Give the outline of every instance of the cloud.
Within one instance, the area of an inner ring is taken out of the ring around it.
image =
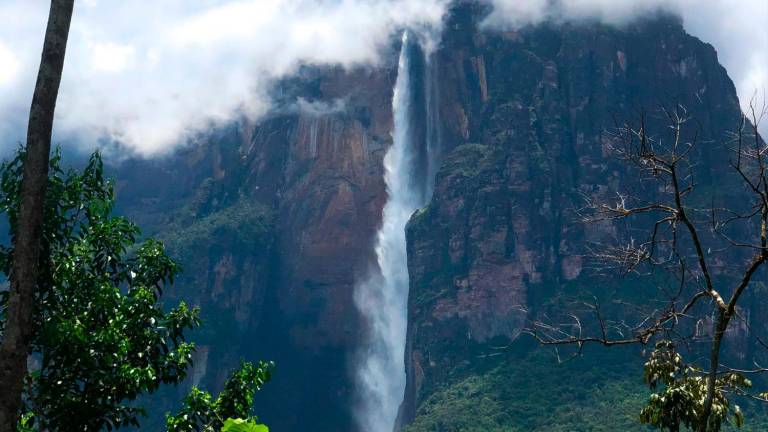
[[[523,0],[519,1],[511,0],[495,0],[490,2],[493,4],[493,10],[489,16],[485,19],[484,25],[495,28],[518,28],[527,25],[535,25],[550,19],[549,10],[549,0]]]
[[[348,68],[379,63],[395,31],[408,26],[439,27],[448,0],[206,0],[193,2],[186,0],[165,0],[151,4],[138,0],[121,1],[89,0],[76,3],[61,90],[57,106],[56,135],[58,139],[74,138],[91,146],[100,139],[121,142],[129,148],[146,155],[162,152],[183,141],[186,135],[243,114],[254,118],[264,114],[270,105],[267,93],[274,80],[290,75],[302,64],[332,64]],[[45,1],[13,0],[0,4],[0,64],[10,63],[6,58],[17,59],[13,74],[0,75],[0,139],[11,142],[20,141],[36,73],[48,9]]]
[[[768,25],[768,0],[743,0],[736,2],[729,0],[517,0],[488,0],[493,6],[493,10],[485,22],[486,26],[500,28],[512,28],[549,21],[597,20],[612,25],[623,25],[635,18],[660,10],[671,12],[683,17],[685,31],[716,47],[721,64],[725,66],[737,89],[742,108],[746,110],[756,91],[759,97],[768,91]],[[768,134],[768,124],[764,124],[763,132]]]
[[[0,39],[0,86],[7,85],[14,81],[20,65],[18,59],[11,50],[6,47],[4,43]]]
[[[301,64],[331,64],[349,68],[380,63],[394,32],[404,27],[439,28],[449,0],[165,0],[148,5],[144,0],[81,0],[76,4],[57,112],[55,138],[93,145],[101,139],[120,142],[130,149],[148,155],[163,152],[184,141],[185,136],[244,114],[256,119],[270,108],[268,92],[273,81],[294,73]],[[768,3],[763,0],[744,0],[735,8],[731,0],[486,0],[495,5],[486,25],[501,27],[561,19],[595,19],[619,25],[661,7],[683,15],[687,31],[714,45],[737,86],[742,103],[748,100],[756,89],[768,89]],[[0,0],[0,150],[10,148],[23,138],[47,18],[48,2],[41,0]],[[561,2],[560,8],[552,8],[553,1]]]
[[[321,101],[312,101],[299,97],[294,105],[288,108],[310,116],[317,117],[329,115],[342,112],[346,109],[346,101],[343,99],[335,99],[329,102]]]
[[[95,71],[102,72],[122,72],[134,64],[136,51],[134,47],[129,45],[123,45],[115,43],[91,43],[90,49],[91,53],[91,66]]]

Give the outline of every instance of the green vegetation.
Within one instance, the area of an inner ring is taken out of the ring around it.
[[[656,345],[648,361],[644,366],[644,377],[651,389],[660,391],[651,394],[647,406],[642,409],[640,417],[642,422],[664,430],[677,431],[683,425],[688,428],[695,428],[700,422],[707,390],[707,372],[684,363],[683,359],[672,342],[668,340],[660,340]],[[727,394],[739,394],[753,384],[741,374],[730,372],[719,375],[715,383],[715,391],[711,414],[708,419],[707,430],[715,432],[720,431],[723,425],[730,424],[731,414],[735,427],[744,426],[744,415],[738,404],[732,406]]]
[[[112,216],[113,196],[112,183],[104,180],[101,158],[94,153],[82,174],[72,170],[65,172],[59,167],[60,155],[51,158],[43,237],[43,251],[38,279],[33,356],[37,364],[30,372],[25,396],[27,412],[31,412],[38,428],[61,431],[92,430],[138,424],[137,418],[144,410],[131,404],[140,394],[153,392],[162,384],[174,384],[184,380],[194,346],[184,340],[184,331],[198,326],[198,311],[182,303],[166,313],[159,302],[163,286],[171,282],[178,271],[176,264],[166,255],[162,244],[151,239],[137,245],[138,228],[125,218]],[[8,216],[13,236],[16,228],[23,154],[1,167],[0,204]],[[2,250],[2,271],[8,275],[13,251],[12,247]],[[129,256],[127,250],[135,247],[136,253]]]
[[[235,419],[230,418],[225,421],[223,426],[220,432],[268,432],[268,428],[262,424],[258,424],[251,420]]]
[[[220,395],[214,400],[210,393],[193,388],[184,401],[184,406],[176,416],[167,415],[166,426],[168,432],[197,432],[220,431],[265,432],[269,429],[256,423],[257,418],[250,413],[255,394],[270,378],[272,364],[262,363],[255,365],[248,363],[243,363],[239,369],[229,377]]]
[[[113,183],[104,178],[101,157],[95,152],[82,172],[61,169],[61,155],[56,151],[50,161],[48,190],[45,204],[43,241],[34,320],[32,363],[23,394],[24,407],[18,430],[93,431],[139,425],[139,419],[146,411],[136,401],[141,396],[155,392],[163,385],[180,383],[187,375],[195,345],[186,341],[185,333],[199,326],[199,311],[188,307],[183,301],[169,310],[160,302],[164,291],[179,271],[179,267],[166,253],[163,244],[153,239],[137,242],[140,234],[137,226],[125,218],[112,215],[114,198]],[[254,395],[270,377],[272,365],[244,363],[225,383],[225,389],[215,401],[208,393],[193,388],[180,415],[168,417],[168,431],[217,431],[226,426],[227,430],[264,431],[266,427],[256,424],[250,413]],[[0,209],[7,217],[13,239],[18,225],[19,192],[24,153],[0,167]],[[0,248],[0,269],[7,277],[14,249],[13,245]],[[0,291],[0,337],[2,332],[9,293]]]
[[[274,220],[273,210],[265,205],[252,203],[242,200],[230,206],[199,219],[192,217],[180,217],[162,230],[161,236],[170,249],[174,252],[181,262],[187,262],[199,255],[199,248],[205,245],[213,246],[217,243],[235,244],[239,250],[246,252],[253,252],[259,249],[267,249],[271,243]],[[188,213],[192,210],[187,209],[181,213]]]
[[[485,368],[471,372],[451,385],[435,391],[420,407],[414,423],[405,430],[409,432],[447,431],[480,432],[546,431],[551,432],[594,431],[640,431],[645,429],[639,425],[637,416],[647,395],[640,381],[624,373],[624,368],[631,365],[626,356],[611,356],[597,352],[560,364],[547,352],[540,350],[532,353],[501,353]]]
[[[504,160],[504,155],[497,149],[488,145],[471,143],[461,145],[455,148],[448,156],[445,161],[441,170],[449,172],[453,175],[460,175],[471,179],[485,173],[487,174],[498,173],[495,165]]]
[[[516,352],[502,352],[484,361],[478,358],[474,363],[477,369],[457,377],[451,384],[437,389],[420,405],[415,421],[404,430],[410,432],[569,432],[575,431],[612,432],[648,431],[652,428],[640,424],[640,414],[651,393],[636,373],[637,353],[624,350],[590,349],[581,356],[559,364],[550,351],[541,349],[531,352],[526,348]],[[764,407],[742,401],[742,406],[747,403],[749,415],[740,431],[764,431],[768,425]],[[735,430],[732,424],[722,430]]]

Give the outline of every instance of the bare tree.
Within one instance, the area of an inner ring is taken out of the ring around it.
[[[729,326],[740,313],[739,303],[768,259],[768,150],[759,133],[759,125],[766,113],[766,106],[758,107],[754,101],[722,149],[729,161],[725,170],[734,181],[725,180],[726,173],[717,172],[719,186],[732,188],[720,204],[706,191],[697,194],[698,127],[683,106],[660,110],[665,132],[656,135],[648,130],[647,116],[643,113],[634,124],[619,124],[611,135],[612,149],[622,161],[635,168],[645,192],[620,194],[612,200],[592,196],[586,197],[587,205],[578,212],[583,221],[592,224],[640,224],[644,240],[626,239],[617,246],[596,245],[588,252],[598,268],[647,277],[650,284],[658,268],[670,277],[656,287],[659,295],[638,304],[614,303],[622,309],[621,318],[610,318],[597,299],[569,301],[569,311],[556,320],[546,316],[536,318],[526,330],[542,344],[554,346],[576,346],[579,354],[585,344],[617,345],[644,344],[661,340],[646,366],[646,372],[658,362],[670,365],[669,374],[682,373],[682,360],[673,351],[672,340],[684,343],[695,341],[708,343],[708,362],[703,366],[685,366],[686,385],[699,382],[701,393],[694,417],[683,422],[701,432],[718,430],[725,417],[720,406],[713,415],[713,403],[723,399],[723,392],[744,393],[749,381],[741,378],[744,374],[766,372],[762,366],[738,370],[722,364],[722,344]],[[653,371],[648,382],[654,387],[660,378]],[[752,396],[765,401],[766,394]],[[711,330],[701,330],[711,324]]]
[[[48,166],[54,113],[63,67],[69,30],[75,0],[52,0],[50,8],[40,65],[32,101],[28,126],[20,206],[17,232],[13,233],[15,246],[10,279],[10,289],[0,355],[0,432],[10,432],[16,430],[24,377],[27,371],[27,359],[34,330],[33,317],[36,292],[37,271],[40,255],[40,244],[43,221],[43,208],[48,177]]]

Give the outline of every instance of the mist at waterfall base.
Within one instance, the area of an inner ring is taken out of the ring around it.
[[[434,145],[430,145],[435,139],[430,127],[429,114],[426,121],[426,135],[421,135],[415,130],[413,116],[420,111],[414,102],[421,94],[413,88],[419,84],[412,76],[414,57],[423,55],[410,32],[405,31],[403,37],[392,103],[394,129],[392,133],[393,143],[384,157],[385,179],[388,199],[383,209],[382,223],[375,240],[376,267],[367,278],[355,286],[355,303],[368,325],[368,337],[361,349],[356,379],[358,398],[355,414],[360,430],[368,432],[392,432],[404,393],[406,381],[404,362],[407,324],[407,305],[409,285],[407,262],[405,227],[412,214],[425,205],[431,193]],[[432,99],[428,84],[425,103],[429,104]]]

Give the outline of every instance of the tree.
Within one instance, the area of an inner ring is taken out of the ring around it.
[[[20,194],[20,207],[19,224],[13,238],[15,247],[10,278],[10,293],[8,301],[5,330],[0,348],[0,406],[0,432],[11,432],[17,422],[23,384],[34,329],[32,321],[40,251],[40,240],[42,235],[43,211],[53,118],[63,66],[74,0],[52,0],[44,41],[42,56],[30,111],[27,135],[27,147],[23,178]]]
[[[194,345],[185,341],[185,331],[199,326],[199,311],[181,303],[168,311],[160,301],[164,289],[179,271],[179,266],[165,253],[162,243],[151,239],[138,243],[139,228],[124,217],[113,216],[114,194],[112,183],[104,178],[102,160],[95,152],[82,172],[60,169],[61,154],[56,150],[50,160],[48,188],[44,208],[41,264],[38,276],[33,323],[32,370],[26,377],[19,430],[94,431],[130,425],[139,426],[139,417],[146,412],[135,402],[140,396],[152,393],[162,385],[182,383],[191,362]],[[273,364],[263,362],[256,365],[245,363],[228,379],[221,394],[214,401],[209,393],[193,388],[180,415],[168,417],[168,431],[267,431],[266,426],[258,425],[250,414],[254,395],[270,378]],[[22,150],[13,160],[0,166],[0,212],[6,214],[12,233],[18,228],[20,214],[19,207],[24,154]],[[14,247],[0,247],[0,272],[10,272]],[[4,334],[9,294],[0,291],[0,338]]]
[[[181,303],[166,313],[159,301],[165,284],[171,283],[180,268],[166,255],[162,244],[152,239],[137,244],[138,228],[125,218],[111,215],[114,199],[112,183],[104,179],[102,162],[98,152],[93,155],[82,173],[72,170],[65,172],[61,169],[58,150],[50,160],[50,174],[44,209],[41,263],[37,277],[36,307],[32,319],[32,363],[36,365],[27,377],[23,400],[28,423],[30,414],[39,430],[84,431],[138,424],[137,417],[144,411],[131,403],[140,395],[153,392],[162,384],[177,384],[185,378],[194,346],[184,340],[184,331],[198,326],[198,310]],[[21,152],[13,161],[3,164],[0,186],[0,210],[7,215],[13,234],[20,225],[21,175],[25,155]],[[14,247],[0,249],[0,270],[7,274],[11,269]],[[7,291],[0,306],[8,305]],[[7,324],[2,330],[4,338],[8,329]]]
[[[185,399],[183,407],[176,416],[167,415],[166,426],[168,432],[216,432],[220,430],[224,432],[268,432],[267,426],[256,424],[257,418],[250,415],[254,395],[270,378],[273,364],[261,362],[259,364],[245,363],[227,379],[223,390],[215,400],[210,393],[193,388]]]
[[[677,432],[681,424],[701,432],[718,431],[731,415],[738,426],[744,422],[741,410],[730,403],[727,396],[737,394],[768,402],[765,393],[755,395],[748,392],[751,382],[744,375],[768,371],[761,367],[738,369],[722,364],[722,343],[734,319],[744,320],[739,307],[745,292],[758,286],[754,279],[768,259],[768,147],[759,135],[759,126],[767,108],[758,109],[753,102],[748,116],[744,114],[729,141],[719,149],[725,153],[720,161],[729,159],[730,173],[718,173],[718,187],[729,189],[722,200],[706,189],[699,190],[699,131],[683,106],[660,110],[665,127],[655,134],[643,114],[635,124],[620,124],[610,137],[614,151],[620,159],[637,171],[641,193],[618,193],[618,198],[608,204],[603,197],[588,197],[586,206],[580,213],[584,222],[595,224],[623,222],[634,228],[619,246],[596,245],[591,255],[600,268],[638,276],[646,286],[656,285],[656,295],[640,300],[639,304],[627,305],[612,318],[596,299],[571,302],[570,322],[553,323],[549,320],[535,320],[527,331],[543,344],[557,346],[574,345],[580,350],[588,342],[607,346],[657,343],[645,368],[646,381],[655,392],[640,419],[659,428]],[[678,351],[678,345],[689,345],[708,344],[708,362],[702,366],[685,364]],[[645,240],[636,240],[639,225]],[[768,347],[757,335],[755,343]]]

